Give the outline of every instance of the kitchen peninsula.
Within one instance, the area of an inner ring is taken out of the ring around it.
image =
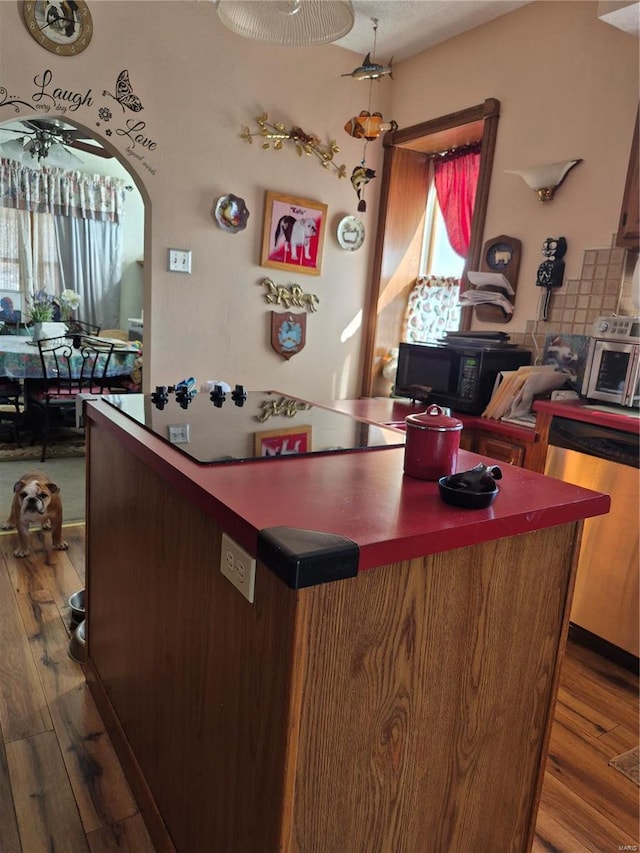
[[[87,405],[87,675],[158,850],[252,853],[413,853],[418,850],[530,850],[562,657],[583,518],[608,512],[609,497],[514,467],[505,468],[499,494],[491,508],[469,512],[442,503],[437,484],[403,477],[403,434],[342,414],[341,432],[374,438],[372,448],[347,452],[344,443],[295,457],[202,465],[105,400]],[[254,600],[250,604],[220,571],[223,533],[257,559]],[[313,445],[320,439],[321,405],[263,422],[247,402],[255,433],[306,427]],[[162,428],[192,419],[171,400],[163,413]],[[487,460],[461,450],[458,471]]]

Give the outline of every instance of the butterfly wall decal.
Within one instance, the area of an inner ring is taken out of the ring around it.
[[[103,96],[107,95],[115,99],[121,106],[124,112],[125,108],[137,113],[143,109],[143,105],[139,97],[133,91],[129,78],[129,73],[126,69],[121,71],[117,78],[116,85],[116,94],[114,95],[104,89]]]

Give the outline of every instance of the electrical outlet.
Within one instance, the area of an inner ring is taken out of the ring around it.
[[[191,251],[189,250],[169,249],[168,270],[172,272],[191,273]]]
[[[254,600],[254,595],[256,568],[256,560],[249,555],[246,551],[227,535],[223,533],[222,537],[221,560],[220,571],[242,594],[251,604]]]
[[[174,444],[190,443],[190,424],[175,424],[168,426],[169,436],[169,441]]]

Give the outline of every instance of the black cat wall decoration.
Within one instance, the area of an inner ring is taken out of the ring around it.
[[[542,317],[545,322],[548,318],[548,312],[550,297],[552,289],[561,287],[563,280],[565,264],[563,259],[567,249],[567,240],[563,237],[549,237],[543,242],[542,252],[546,259],[539,267],[537,272],[536,285],[540,287],[546,288],[543,305]]]

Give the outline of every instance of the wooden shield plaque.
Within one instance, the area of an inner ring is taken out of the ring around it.
[[[306,340],[306,313],[293,314],[289,312],[285,313],[271,312],[271,344],[275,351],[287,360],[304,348]]]

